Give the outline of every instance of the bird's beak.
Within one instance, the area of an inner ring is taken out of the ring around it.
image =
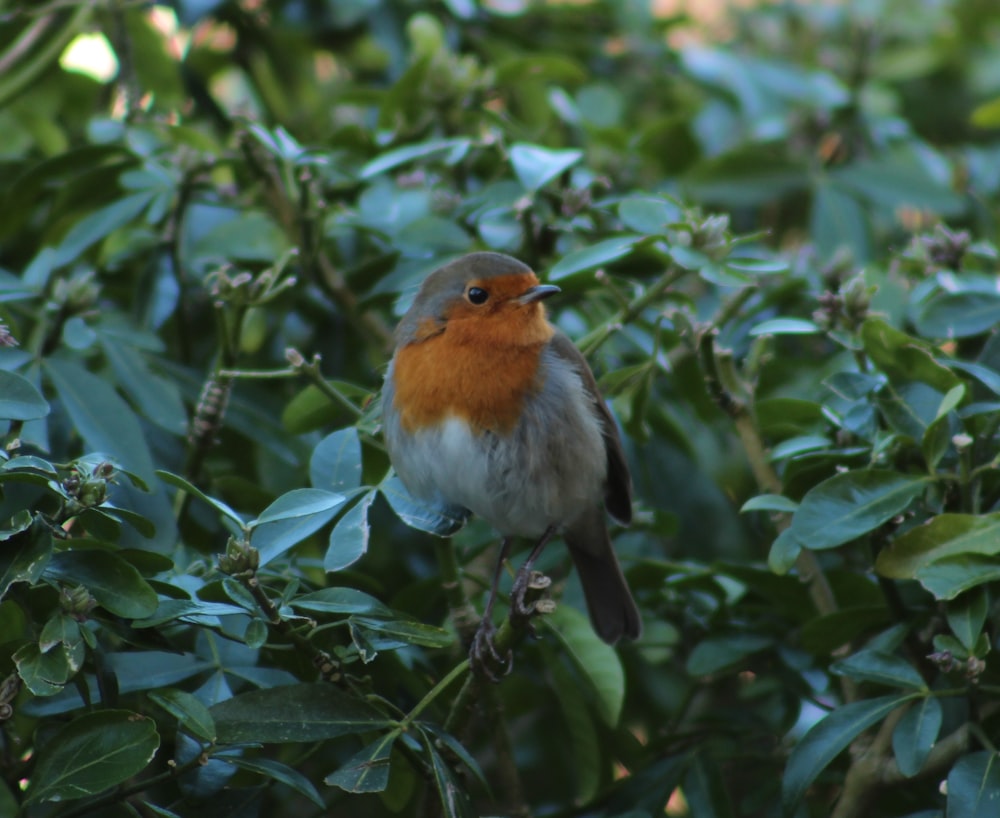
[[[547,298],[561,291],[559,287],[554,285],[537,285],[530,288],[516,299],[521,305],[527,305]]]

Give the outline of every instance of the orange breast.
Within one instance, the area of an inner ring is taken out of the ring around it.
[[[451,322],[443,333],[409,345],[398,351],[394,368],[395,397],[394,406],[400,412],[403,429],[411,432],[439,423],[451,415],[464,419],[477,429],[502,433],[511,431],[518,421],[524,401],[531,391],[539,387],[538,370],[541,351],[552,335],[552,327],[542,318],[546,330],[535,333],[528,343],[506,344],[494,333],[478,331],[470,333],[458,322]]]

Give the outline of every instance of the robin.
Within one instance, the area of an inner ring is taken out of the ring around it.
[[[640,636],[641,618],[610,542],[602,505],[623,525],[631,521],[631,481],[615,423],[601,397],[589,366],[574,344],[548,321],[542,301],[560,291],[557,286],[541,284],[531,268],[510,256],[477,251],[444,266],[429,275],[395,331],[396,348],[386,376],[383,397],[383,432],[392,464],[408,491],[416,497],[461,506],[484,519],[503,536],[500,555],[481,625],[472,646],[472,659],[481,663],[484,651],[494,652],[492,614],[500,573],[514,537],[536,538],[537,544],[515,577],[511,598],[512,611],[524,617],[531,613],[524,601],[532,565],[551,538],[562,534],[580,577],[594,631],[607,643]]]

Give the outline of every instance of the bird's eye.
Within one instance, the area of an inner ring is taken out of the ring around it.
[[[478,287],[470,287],[467,292],[467,297],[470,302],[475,305],[482,305],[488,300],[489,296],[487,291]]]

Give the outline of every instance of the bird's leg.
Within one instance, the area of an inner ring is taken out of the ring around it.
[[[527,618],[533,615],[535,611],[534,603],[526,604],[525,596],[531,584],[532,578],[532,571],[534,563],[550,540],[555,536],[556,530],[555,526],[549,526],[544,532],[542,536],[516,574],[512,588],[510,600],[512,614],[519,617]]]
[[[492,681],[497,682],[498,678],[486,660],[488,658],[501,667],[506,675],[512,667],[512,656],[509,650],[506,657],[500,657],[493,642],[496,630],[492,617],[498,591],[498,587],[503,565],[509,554],[513,538],[505,537],[502,541],[485,609],[470,647],[470,661],[475,671],[480,672]]]

